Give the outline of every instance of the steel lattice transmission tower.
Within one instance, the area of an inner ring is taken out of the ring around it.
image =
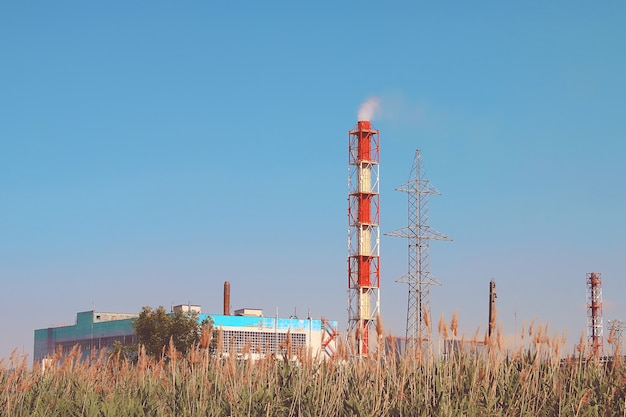
[[[430,274],[429,243],[432,240],[450,241],[451,239],[429,227],[428,201],[430,195],[441,195],[428,181],[422,163],[420,149],[415,152],[413,164],[408,182],[395,190],[407,193],[408,197],[408,226],[386,234],[408,239],[408,273],[396,282],[408,284],[408,303],[406,329],[406,351],[410,353],[419,348],[424,348],[428,346],[430,330],[425,315],[431,316],[429,291],[431,286],[441,284]]]

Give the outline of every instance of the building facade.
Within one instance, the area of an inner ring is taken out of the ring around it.
[[[78,344],[84,357],[88,357],[92,352],[110,348],[117,340],[124,345],[136,343],[132,322],[139,314],[116,313],[89,311],[77,313],[75,325],[67,325],[34,330],[34,361],[39,361],[51,356],[60,349],[64,353],[68,352]]]
[[[219,352],[223,354],[233,354],[254,358],[270,355],[283,355],[289,353],[294,355],[298,352],[309,353],[318,358],[333,357],[336,348],[337,322],[320,319],[310,319],[263,317],[262,310],[252,309],[237,310],[235,315],[202,314],[199,308],[188,309],[187,305],[173,307],[173,311],[180,309],[197,313],[199,323],[208,318],[212,321],[218,337],[217,346]],[[134,334],[133,319],[137,318],[139,314],[109,313],[88,311],[77,313],[76,323],[72,325],[53,327],[35,330],[34,335],[34,361],[38,362],[53,355],[60,350],[66,355],[76,344],[80,347],[83,358],[88,358],[92,353],[111,348],[116,341],[126,345],[135,344],[137,340]]]

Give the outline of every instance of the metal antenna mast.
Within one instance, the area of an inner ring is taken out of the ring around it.
[[[430,340],[430,332],[428,320],[431,316],[429,291],[431,285],[441,285],[430,273],[429,244],[430,240],[439,240],[450,241],[451,239],[429,227],[428,200],[429,195],[441,195],[429,182],[422,164],[420,149],[415,152],[413,164],[408,182],[395,190],[408,194],[408,226],[404,228],[388,233],[387,236],[394,236],[408,239],[408,273],[396,281],[408,284],[409,288],[406,330],[406,350],[409,354],[419,348],[426,348]]]

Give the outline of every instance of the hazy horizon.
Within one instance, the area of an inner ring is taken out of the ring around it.
[[[383,234],[407,226],[407,196],[394,190],[408,179],[415,150],[420,148],[428,179],[443,195],[430,198],[430,225],[454,241],[430,243],[430,271],[443,284],[430,290],[434,330],[442,313],[448,321],[457,310],[460,332],[469,336],[486,331],[489,281],[496,280],[498,313],[505,335],[514,338],[532,321],[549,324],[551,333],[566,332],[571,347],[587,328],[586,272],[602,272],[605,341],[609,319],[626,319],[626,309],[619,295],[626,291],[622,258],[626,252],[626,163],[626,52],[626,4],[615,2],[590,5],[582,2],[434,4],[419,2],[276,3],[222,4],[95,3],[70,1],[62,3],[6,3],[0,6],[0,38],[3,42],[0,106],[0,277],[2,284],[0,358],[7,358],[13,349],[32,358],[34,329],[73,323],[78,311],[139,312],[143,305],[199,304],[207,314],[221,312],[223,281],[231,281],[231,308],[261,308],[269,316],[307,315],[337,320],[343,333],[347,319],[347,205],[348,131],[354,127],[360,106],[370,97],[379,99],[371,124],[380,131],[381,257],[381,307],[384,331],[403,336],[406,322],[407,286],[395,282],[407,271],[407,241]]]

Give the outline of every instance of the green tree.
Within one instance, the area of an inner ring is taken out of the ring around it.
[[[207,325],[211,326],[211,322],[206,320],[199,324],[197,313],[190,313],[179,311],[172,313],[168,313],[162,305],[155,310],[146,305],[133,323],[134,330],[140,344],[145,346],[146,351],[149,355],[157,357],[161,355],[165,347],[165,353],[171,339],[177,351],[186,354],[192,347],[200,342],[202,326]]]
[[[128,360],[135,363],[137,356],[137,344],[130,344],[124,345],[119,340],[115,340],[109,351],[109,357],[115,360]]]

